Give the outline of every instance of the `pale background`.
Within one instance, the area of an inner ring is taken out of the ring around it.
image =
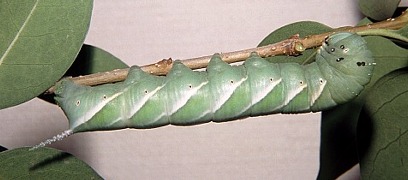
[[[51,146],[69,152],[87,163],[106,179],[248,179],[252,178],[263,179],[315,179],[318,173],[319,161],[320,126],[320,113],[297,115],[273,115],[218,124],[212,123],[187,127],[168,126],[149,130],[137,130],[133,129],[103,132],[77,133]],[[361,18],[357,8],[357,1],[328,1],[314,0],[292,1],[281,0],[271,1],[262,0],[240,1],[191,0],[171,1],[158,0],[120,1],[97,0],[94,4],[93,16],[86,42],[104,49],[131,65],[144,65],[164,58],[183,59],[254,47],[272,31],[282,26],[293,22],[306,20],[317,21],[333,27],[353,25]],[[68,123],[62,111],[56,106],[49,104],[38,99],[1,111],[0,144],[10,149],[25,146],[32,146],[67,129]]]

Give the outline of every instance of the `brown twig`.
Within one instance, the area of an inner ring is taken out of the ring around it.
[[[406,10],[402,15],[394,19],[387,19],[387,20],[371,24],[353,27],[343,27],[335,29],[330,32],[315,35],[311,35],[304,38],[299,38],[299,36],[295,35],[285,40],[265,46],[243,50],[225,53],[220,54],[224,62],[230,63],[242,61],[248,58],[251,52],[257,52],[262,57],[268,57],[278,55],[296,55],[309,48],[313,48],[321,45],[325,38],[331,34],[337,32],[357,32],[372,29],[399,29],[408,24],[408,14]],[[129,68],[124,69],[119,69],[111,71],[70,78],[76,83],[86,85],[96,85],[115,82],[122,81],[126,78]],[[156,75],[165,75],[172,67],[172,59],[164,59],[159,62],[141,67],[143,71]],[[212,55],[183,60],[182,59],[183,64],[192,69],[198,69],[206,67]],[[54,91],[54,87],[52,87],[46,92],[53,93]]]

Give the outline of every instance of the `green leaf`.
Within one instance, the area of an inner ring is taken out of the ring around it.
[[[373,54],[374,59],[375,57],[376,64],[371,82],[366,88],[370,88],[378,79],[392,71],[408,66],[408,50],[401,47],[395,44],[390,40],[383,37],[373,36],[369,36],[364,38],[365,39],[369,48]]]
[[[366,17],[364,18],[358,22],[356,26],[357,26],[365,25],[370,24],[374,22],[370,20],[370,19]]]
[[[406,38],[408,38],[408,25],[405,25],[404,27],[396,31],[396,33]]]
[[[360,164],[361,174],[363,179],[405,179],[408,175],[406,164],[408,160],[408,113],[407,109],[408,105],[408,68],[395,71],[385,76],[378,81],[367,95],[365,106],[365,116],[370,118],[362,118],[359,123],[359,152],[361,160]]]
[[[333,179],[344,173],[358,162],[358,157],[356,141],[357,133],[357,124],[363,104],[365,101],[365,94],[378,79],[390,72],[399,68],[408,66],[408,50],[401,48],[388,39],[376,36],[368,36],[365,39],[369,48],[372,52],[377,64],[370,82],[359,96],[359,97],[348,103],[338,106],[333,109],[327,111],[323,111],[322,115],[321,134],[321,153],[319,179]]]
[[[19,149],[8,150],[0,153],[0,179],[102,179],[95,171],[83,162],[70,154],[50,148],[40,148],[35,150],[29,151],[29,148],[17,148]]]
[[[392,17],[400,2],[400,0],[380,0],[382,1],[374,0],[359,0],[358,4],[361,11],[364,15],[378,21],[384,20]]]
[[[278,29],[271,33],[265,38],[261,42],[258,46],[263,46],[281,41],[289,38],[298,33],[301,38],[309,35],[322,33],[327,32],[333,29],[323,24],[317,22],[307,21],[301,21],[303,22],[298,22],[284,26]],[[306,61],[311,62],[307,60],[311,58],[314,62],[314,57],[317,49],[308,49],[301,54],[303,55],[295,56],[277,56],[266,58],[269,61],[275,63],[281,63],[296,62],[301,64]]]
[[[110,71],[116,69],[127,68],[128,66],[123,62],[119,59],[111,54],[99,48],[89,45],[84,44],[81,49],[77,57],[72,65],[68,70],[64,76],[70,76],[74,77],[82,75],[86,75],[95,73],[100,72]],[[55,103],[53,94],[40,94],[39,98],[51,103]]]
[[[0,109],[16,105],[29,100],[39,95],[55,83],[65,72],[73,62],[82,45],[89,26],[92,10],[93,0],[74,1],[58,0],[49,1],[43,0],[21,1],[14,1],[0,0],[0,37]]]

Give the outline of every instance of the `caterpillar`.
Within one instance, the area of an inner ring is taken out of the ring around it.
[[[166,76],[155,76],[145,72],[136,66],[131,67],[126,80],[115,84],[107,84],[93,87],[80,85],[66,79],[57,84],[55,94],[55,100],[69,119],[70,128],[62,133],[35,146],[33,148],[41,147],[75,133],[88,131],[111,130],[127,128],[134,128],[139,129],[160,127],[168,124],[185,126],[211,122],[221,122],[253,116],[258,116],[279,113],[300,113],[321,111],[346,102],[357,96],[369,81],[375,64],[373,58],[362,37],[353,33],[343,32],[328,36],[318,50],[315,62],[305,65],[300,65],[296,63],[271,63],[254,53],[240,66],[232,66],[221,60],[220,54],[213,55],[205,71],[193,71],[179,61],[175,61],[171,70]]]

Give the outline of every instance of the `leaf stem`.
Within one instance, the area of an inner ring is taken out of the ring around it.
[[[251,52],[257,52],[262,57],[268,57],[278,55],[297,55],[306,49],[320,46],[326,37],[336,32],[359,32],[374,29],[383,29],[396,30],[401,28],[408,24],[408,10],[405,10],[399,17],[379,22],[353,27],[340,27],[330,32],[308,36],[304,38],[299,38],[299,35],[295,35],[279,42],[261,47],[248,49],[225,53],[220,54],[223,60],[228,63],[243,61],[249,57]],[[126,78],[129,68],[124,69],[117,69],[112,71],[104,72],[70,78],[77,84],[90,85],[96,85],[115,82],[122,81]],[[173,61],[170,59],[164,59],[156,63],[147,65],[141,67],[143,71],[156,75],[164,75],[171,69]],[[206,67],[212,55],[182,60],[183,64],[192,69],[198,69]],[[52,87],[45,93],[54,93],[54,87]]]
[[[396,30],[382,29],[371,29],[369,30],[358,32],[359,35],[366,36],[381,36],[398,40],[408,43],[408,38],[402,35],[397,31]]]

